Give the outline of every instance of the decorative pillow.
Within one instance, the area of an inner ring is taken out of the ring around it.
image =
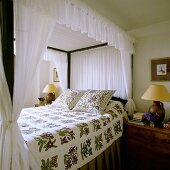
[[[81,97],[81,98],[74,108],[72,109],[75,111],[80,111],[96,113],[102,113],[104,110],[111,97],[112,97],[115,91],[116,90],[91,90],[87,92]]]
[[[123,105],[120,101],[116,101],[110,100],[107,106],[106,107],[105,111],[104,112],[104,113],[108,113],[112,115],[119,114],[120,114],[127,120],[128,120],[128,116],[126,110],[125,110]]]
[[[62,93],[52,104],[52,105],[56,105],[55,106],[71,110],[76,104],[80,99],[86,91],[80,90],[74,90],[68,89]]]
[[[121,113],[125,112],[125,110],[122,103],[120,101],[116,101],[110,100],[106,107],[105,112],[109,113],[107,112],[112,111],[114,112],[115,109],[119,114],[123,114]]]

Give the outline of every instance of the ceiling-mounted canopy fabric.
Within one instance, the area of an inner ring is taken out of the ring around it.
[[[111,46],[115,47],[116,49],[128,51],[129,53],[133,53],[133,44],[134,40],[125,32],[113,23],[108,20],[100,15],[85,4],[78,0],[28,0],[14,0],[19,2],[26,6],[40,12],[53,18],[56,22],[60,24],[64,24],[68,27],[75,31],[79,31],[82,33],[86,33],[89,37],[102,42],[106,42]]]

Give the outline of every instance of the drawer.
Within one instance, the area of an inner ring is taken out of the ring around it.
[[[128,127],[128,131],[127,136],[128,134],[128,140],[132,140],[138,142],[140,142],[142,144],[152,144],[153,142],[153,136],[151,131],[140,128]]]
[[[155,150],[156,150],[160,151],[166,155],[169,155],[170,157],[170,134],[156,133],[154,133],[154,137],[153,138]]]

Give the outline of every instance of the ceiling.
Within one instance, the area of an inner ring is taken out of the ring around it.
[[[170,20],[170,0],[81,0],[85,2],[99,13],[112,21],[120,27],[126,31],[128,31],[136,29],[158,23]]]
[[[99,41],[97,41],[93,39],[88,37],[87,34],[83,34],[78,31],[73,31],[69,28],[68,28],[64,25],[56,24],[55,29],[53,31],[52,35],[49,40],[48,45],[49,46],[55,48],[56,48],[67,51],[72,51],[74,50],[83,48],[100,44],[103,44]]]
[[[142,37],[155,36],[161,34],[170,34],[170,20],[167,21],[154,24],[148,26],[133,30],[127,32],[128,34],[137,39],[144,38]]]

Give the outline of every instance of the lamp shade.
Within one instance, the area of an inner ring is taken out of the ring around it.
[[[43,93],[53,93],[57,92],[57,89],[54,84],[47,84],[43,90]]]
[[[141,98],[145,100],[160,101],[164,101],[164,102],[168,101],[166,102],[170,101],[170,94],[166,87],[163,85],[150,85],[148,89],[146,91]]]

